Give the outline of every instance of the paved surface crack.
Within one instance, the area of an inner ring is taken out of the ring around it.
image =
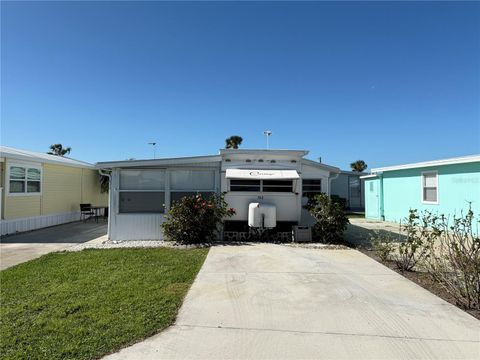
[[[215,329],[238,330],[256,331],[279,332],[289,333],[306,334],[321,334],[325,335],[346,336],[353,336],[386,338],[404,340],[438,341],[453,342],[476,343],[480,344],[480,340],[444,339],[446,338],[428,338],[405,336],[386,335],[374,334],[350,333],[341,332],[321,331],[290,330],[286,329],[255,328],[251,327],[243,327],[221,326],[197,325],[185,324],[181,324],[177,323],[172,326],[175,327],[183,327],[198,328]]]

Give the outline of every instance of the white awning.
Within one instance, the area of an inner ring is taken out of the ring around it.
[[[299,179],[299,173],[295,170],[269,170],[267,169],[263,170],[255,169],[257,170],[239,169],[226,169],[226,178],[229,179],[265,179],[275,179],[290,180]]]

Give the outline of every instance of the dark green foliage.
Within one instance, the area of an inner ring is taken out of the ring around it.
[[[1,288],[1,305],[0,309],[1,329],[0,351],[2,359],[88,359],[97,358],[152,335],[172,324],[185,295],[203,263],[208,249],[198,249],[186,250],[160,248],[156,249],[126,249],[86,250],[79,252],[52,253],[37,259],[0,272]]]
[[[225,148],[228,149],[238,149],[238,148],[241,144],[243,140],[244,139],[240,136],[234,135],[235,136],[231,136],[225,140]]]
[[[348,200],[337,195],[330,195],[331,200],[335,203],[339,204],[340,205],[342,209],[346,209],[347,201]]]
[[[176,202],[171,206],[165,222],[161,225],[165,236],[168,241],[173,241],[182,244],[196,244],[208,242],[215,239],[219,228],[222,224],[225,218],[233,216],[235,212],[234,208],[229,208],[224,198],[224,194],[215,194],[205,199],[201,194],[191,196],[187,196]]]
[[[352,171],[357,172],[363,172],[369,166],[365,163],[366,162],[362,160],[358,160],[350,164]]]
[[[63,156],[70,153],[71,151],[71,147],[66,147],[64,148],[62,144],[53,144],[50,146],[50,150],[47,154],[59,156]]]
[[[332,200],[328,195],[321,193],[310,199],[306,207],[309,212],[316,220],[313,230],[314,237],[323,242],[330,243],[341,242],[343,239],[343,234],[349,221],[341,204]]]

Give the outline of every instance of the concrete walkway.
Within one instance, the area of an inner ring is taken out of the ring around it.
[[[400,224],[391,222],[371,220],[363,218],[349,218],[350,223],[344,235],[346,241],[357,246],[367,247],[367,248],[371,246],[370,241],[372,236],[387,236],[392,239],[399,241],[404,239],[405,237],[400,230]]]
[[[107,229],[106,222],[101,222],[97,223],[90,221],[85,223],[81,222],[77,222],[46,228],[24,233],[2,237],[0,241],[0,270],[28,261],[54,251],[61,251],[80,243],[90,241],[105,236]]]
[[[165,331],[146,340],[107,357],[111,360],[128,359],[419,359],[478,359],[480,352],[480,322],[474,318],[357,251],[353,250],[315,250],[278,245],[258,244],[254,245],[217,247],[212,248],[181,309],[175,325]]]

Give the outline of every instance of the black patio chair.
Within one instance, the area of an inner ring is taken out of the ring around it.
[[[85,222],[92,217],[96,215],[95,214],[93,210],[91,208],[91,204],[80,204],[81,218],[80,220],[82,220]]]

